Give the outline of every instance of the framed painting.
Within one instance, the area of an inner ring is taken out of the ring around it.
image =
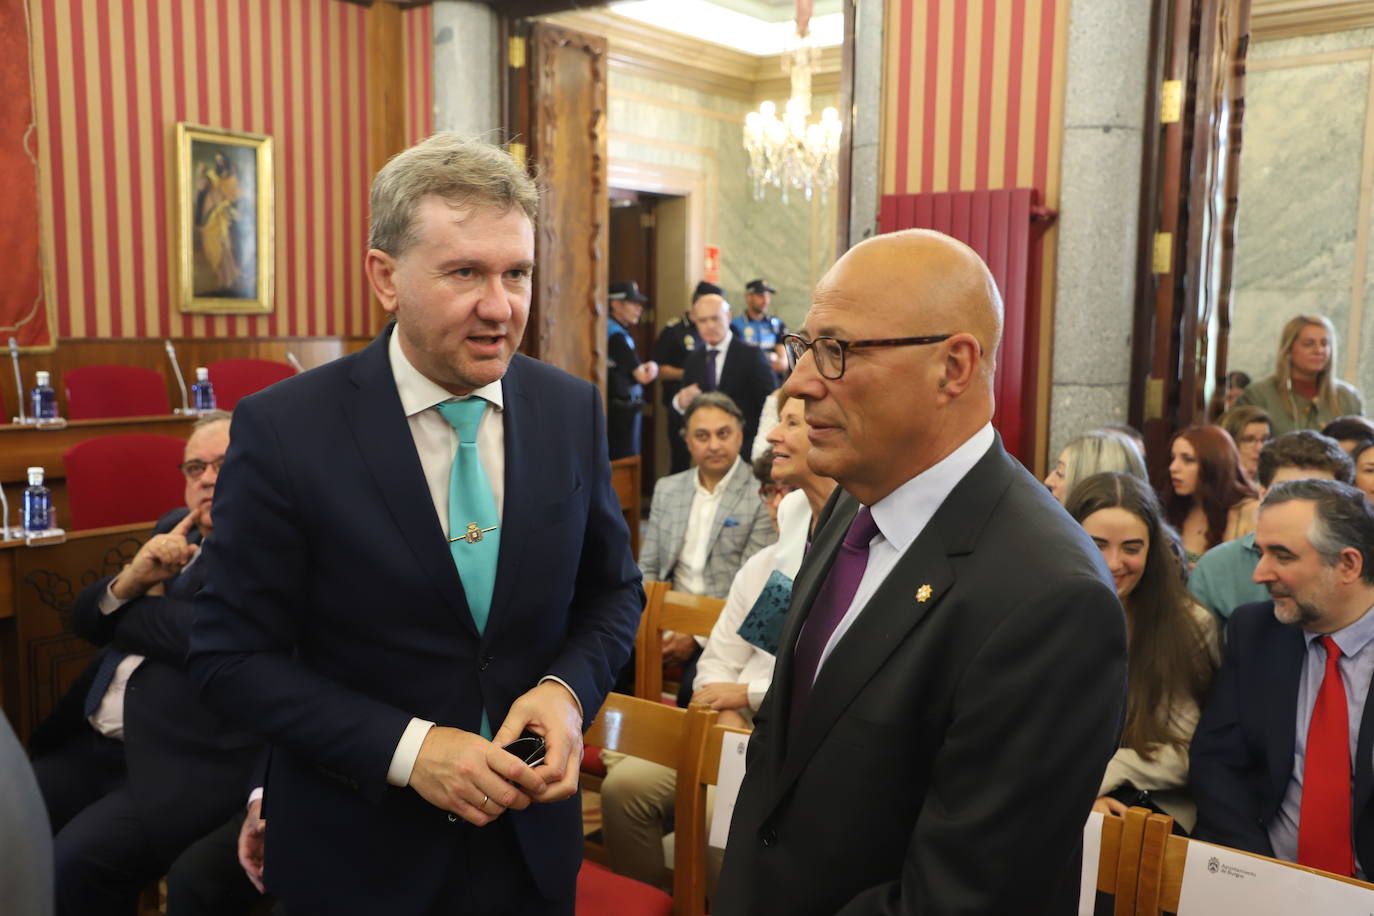
[[[181,312],[262,314],[273,311],[273,212],[272,137],[178,122],[175,136],[176,190],[176,253],[178,302]]]

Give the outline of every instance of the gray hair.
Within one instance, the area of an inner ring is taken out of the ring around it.
[[[1076,483],[1095,474],[1106,472],[1123,472],[1144,480],[1148,479],[1143,458],[1135,441],[1123,433],[1112,430],[1099,429],[1090,431],[1068,442],[1063,450],[1069,454],[1065,463],[1063,491],[1066,503]]]
[[[1287,502],[1298,500],[1311,501],[1314,506],[1314,520],[1307,536],[1313,548],[1328,566],[1335,566],[1343,549],[1353,549],[1359,552],[1362,560],[1361,579],[1366,585],[1374,585],[1374,510],[1363,492],[1345,483],[1322,479],[1300,479],[1279,484],[1269,491],[1261,505],[1262,510]]]
[[[193,434],[217,423],[224,422],[230,422],[232,418],[232,414],[228,411],[216,409],[199,414],[192,427],[192,434]]]
[[[684,433],[692,415],[699,410],[705,408],[715,408],[723,411],[735,418],[742,428],[745,424],[744,416],[742,411],[730,396],[720,391],[710,391],[698,395],[685,410],[683,418]]]
[[[371,214],[369,247],[398,258],[414,241],[414,217],[419,204],[426,197],[437,196],[453,207],[486,206],[502,210],[519,207],[533,224],[537,215],[539,198],[537,185],[517,161],[499,147],[477,140],[467,139],[454,132],[440,132],[396,155],[377,173],[372,185],[370,199]]]

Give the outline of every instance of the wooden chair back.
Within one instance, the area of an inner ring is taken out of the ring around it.
[[[662,633],[667,630],[704,637],[709,635],[724,606],[722,599],[689,594],[671,590],[666,582],[645,582],[646,607],[636,639],[636,696],[656,701],[662,697],[663,687]]]
[[[709,838],[706,826],[707,787],[718,784],[721,752],[725,736],[729,734],[749,735],[749,730],[714,724],[704,729],[688,768],[679,772],[675,803],[674,876],[673,894],[675,902],[682,901],[682,913],[698,916],[706,912],[707,876],[707,849]],[[703,704],[695,704],[688,708],[691,714],[711,712],[711,721],[716,714]]]
[[[1141,854],[1141,878],[1137,893],[1136,916],[1158,916],[1163,913],[1177,913],[1179,905],[1189,846],[1200,841],[1172,834],[1173,819],[1167,815],[1155,813],[1150,815]],[[1314,868],[1238,850],[1226,848],[1229,854],[1275,863],[1281,866],[1311,873],[1322,878],[1349,884],[1374,891],[1374,885],[1354,878],[1332,874]],[[1230,911],[1216,916],[1232,916]]]

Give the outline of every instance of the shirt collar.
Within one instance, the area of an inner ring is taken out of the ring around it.
[[[392,373],[405,416],[410,417],[446,401],[454,400],[455,396],[417,370],[406,357],[399,344],[399,328],[393,328],[388,344],[388,354]],[[501,379],[472,391],[471,396],[484,398],[498,410],[502,410],[504,405]]]
[[[1241,548],[1247,550],[1257,556],[1261,556],[1261,552],[1257,546],[1255,531],[1238,538]]]
[[[697,472],[692,475],[692,479],[696,494],[706,498],[712,498],[720,495],[727,487],[740,467],[743,463],[742,459],[737,457],[736,461],[717,484],[714,491],[708,491],[701,481],[699,468],[693,468]]]
[[[702,345],[709,350],[714,349],[723,353],[729,346],[733,338],[733,333],[728,324],[727,326],[726,335],[720,343],[714,345],[706,344],[703,340]]]
[[[899,551],[904,552],[924,528],[954,488],[991,447],[995,439],[992,425],[988,423],[938,463],[912,478],[871,506],[872,515],[883,537]]]
[[[1329,634],[1322,634],[1303,631],[1307,647],[1310,649],[1314,641],[1319,639],[1324,635],[1330,635],[1341,651],[1343,657],[1350,658],[1361,652],[1374,638],[1374,614],[1370,608],[1359,619],[1340,630]]]

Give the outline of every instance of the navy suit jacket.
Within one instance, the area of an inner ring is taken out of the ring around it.
[[[1118,739],[1125,705],[1125,619],[1098,550],[1040,483],[995,443],[956,487],[892,569],[821,668],[794,734],[789,732],[796,640],[860,504],[841,489],[818,519],[812,545],[796,577],[772,685],[757,712],[713,911],[717,916],[1072,913],[1077,902],[1083,825]]]
[[[235,410],[233,438],[216,493],[217,552],[199,603],[190,664],[209,703],[240,715],[273,743],[263,812],[272,824],[265,878],[278,896],[308,900],[328,891],[330,912],[427,912],[441,889],[463,830],[411,789],[388,786],[386,772],[401,735],[412,716],[476,732],[484,709],[495,729],[514,700],[551,674],[574,689],[590,722],[628,656],[644,597],[610,475],[603,410],[596,388],[553,368],[517,355],[504,378],[505,491],[498,570],[488,624],[479,636],[432,500],[392,376],[387,350],[388,329],[366,348],[241,401]],[[538,888],[548,897],[571,893],[581,856],[580,805],[577,797],[508,814]]]
[[[1282,804],[1294,766],[1298,690],[1306,647],[1302,630],[1277,621],[1271,600],[1240,606],[1229,620],[1223,659],[1192,740],[1190,754],[1190,790],[1198,806],[1197,838],[1270,857],[1273,853],[1266,828]],[[1374,767],[1370,766],[1374,745],[1374,703],[1367,697],[1357,743],[1354,778],[1353,822],[1356,854],[1366,871],[1374,865]]]
[[[130,677],[124,697],[124,749],[129,790],[145,817],[145,829],[164,854],[171,856],[224,821],[246,802],[252,768],[262,746],[259,738],[200,702],[187,674],[185,665],[194,611],[193,596],[204,583],[211,545],[206,553],[181,574],[167,581],[165,596],[148,595],[131,600],[107,616],[98,607],[113,575],[91,583],[77,598],[71,616],[74,631],[103,648],[32,737],[31,743],[36,757],[60,744],[76,732],[91,728],[84,715],[85,699],[104,654],[117,650],[146,656]],[[156,534],[171,530],[189,511],[183,507],[164,516],[154,528]],[[200,533],[194,530],[188,540],[197,544]]]
[[[717,389],[733,399],[744,415],[744,452],[746,457],[756,435],[761,411],[767,396],[777,388],[777,379],[761,350],[742,341],[738,336],[733,336],[727,349],[724,371],[719,375]],[[689,354],[685,363],[682,385],[696,384],[707,391],[707,349],[704,344],[698,346]]]

